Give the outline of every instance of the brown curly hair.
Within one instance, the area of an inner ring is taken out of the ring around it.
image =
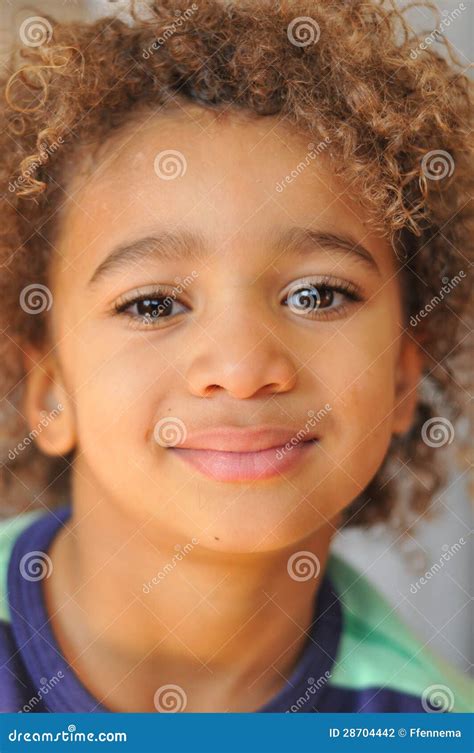
[[[438,416],[440,432],[464,412],[465,376],[463,363],[467,350],[469,283],[467,276],[473,208],[468,204],[469,182],[470,83],[445,39],[446,55],[423,43],[423,34],[415,34],[393,0],[291,0],[275,3],[268,0],[200,0],[183,12],[179,0],[157,0],[139,8],[132,2],[130,19],[104,18],[93,23],[59,23],[43,16],[43,43],[25,41],[12,51],[9,70],[2,77],[0,198],[3,223],[0,231],[2,362],[2,409],[0,486],[3,512],[13,499],[17,510],[35,504],[53,506],[69,495],[72,457],[48,458],[32,443],[12,461],[7,453],[28,430],[20,409],[25,376],[21,355],[25,343],[45,344],[48,336],[47,311],[30,317],[18,303],[26,285],[46,284],[58,213],[77,146],[97,144],[141,108],[163,109],[178,95],[209,109],[238,109],[259,117],[275,115],[316,142],[326,138],[335,173],[343,178],[363,203],[372,227],[388,238],[399,260],[403,277],[406,331],[418,340],[425,354],[425,368],[413,427],[405,436],[394,438],[376,476],[345,511],[344,524],[352,527],[388,520],[401,530],[428,509],[445,478],[436,438],[426,442],[427,421]],[[428,3],[417,3],[436,14],[436,8]]]

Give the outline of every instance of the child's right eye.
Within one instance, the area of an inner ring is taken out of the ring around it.
[[[131,326],[139,326],[152,327],[161,326],[166,322],[189,309],[176,298],[175,294],[162,290],[155,290],[145,295],[141,295],[119,303],[115,307],[116,314],[124,314],[129,317]]]

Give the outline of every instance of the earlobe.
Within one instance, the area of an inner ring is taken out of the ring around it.
[[[76,438],[74,414],[71,400],[61,380],[55,357],[51,353],[43,357],[39,351],[29,348],[25,354],[24,363],[26,371],[25,377],[26,383],[23,407],[30,429],[34,434],[36,444],[46,454],[54,456],[67,455],[76,446]]]
[[[404,334],[402,340],[396,369],[395,390],[395,404],[393,412],[393,419],[392,434],[397,435],[405,434],[411,428],[418,399],[418,386],[422,375],[423,365],[423,355],[422,350],[416,340]]]

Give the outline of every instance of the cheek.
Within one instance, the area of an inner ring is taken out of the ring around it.
[[[94,336],[93,327],[89,333],[81,332],[77,338],[73,335],[66,337],[62,359],[69,369],[68,380],[74,393],[79,451],[84,453],[92,466],[103,462],[117,471],[123,466],[124,458],[134,458],[136,462],[142,462],[145,445],[148,441],[155,422],[167,414],[172,404],[170,400],[176,378],[176,371],[164,361],[149,343],[120,339],[120,344],[112,339]],[[133,472],[133,462],[128,469]]]
[[[345,384],[341,384],[341,392],[334,404],[334,414],[337,418],[337,428],[341,435],[342,448],[349,449],[362,442],[375,444],[383,438],[390,438],[391,414],[394,403],[393,365],[390,356],[379,359],[377,363],[366,367],[363,371],[354,375],[354,379]]]
[[[331,406],[325,442],[326,458],[329,467],[349,477],[363,488],[380,467],[390,442],[395,390],[394,389],[396,344],[392,343],[393,333],[389,336],[388,328],[384,328],[382,319],[380,327],[372,332],[356,330],[335,336],[323,351],[326,356],[318,367],[312,366],[314,373],[318,375],[321,383],[319,391],[327,395],[327,401]]]

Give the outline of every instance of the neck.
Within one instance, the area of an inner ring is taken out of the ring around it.
[[[330,521],[306,539],[283,550],[253,553],[231,553],[203,548],[195,539],[178,546],[176,540],[150,524],[141,525],[104,502],[88,508],[75,498],[73,516],[52,545],[53,575],[46,584],[48,606],[58,640],[66,657],[90,692],[111,710],[156,711],[156,689],[169,683],[181,687],[186,696],[186,711],[252,711],[268,700],[285,684],[307,640],[335,526]],[[289,577],[288,559],[298,551],[309,551],[318,558],[320,569],[318,577],[300,580]]]

